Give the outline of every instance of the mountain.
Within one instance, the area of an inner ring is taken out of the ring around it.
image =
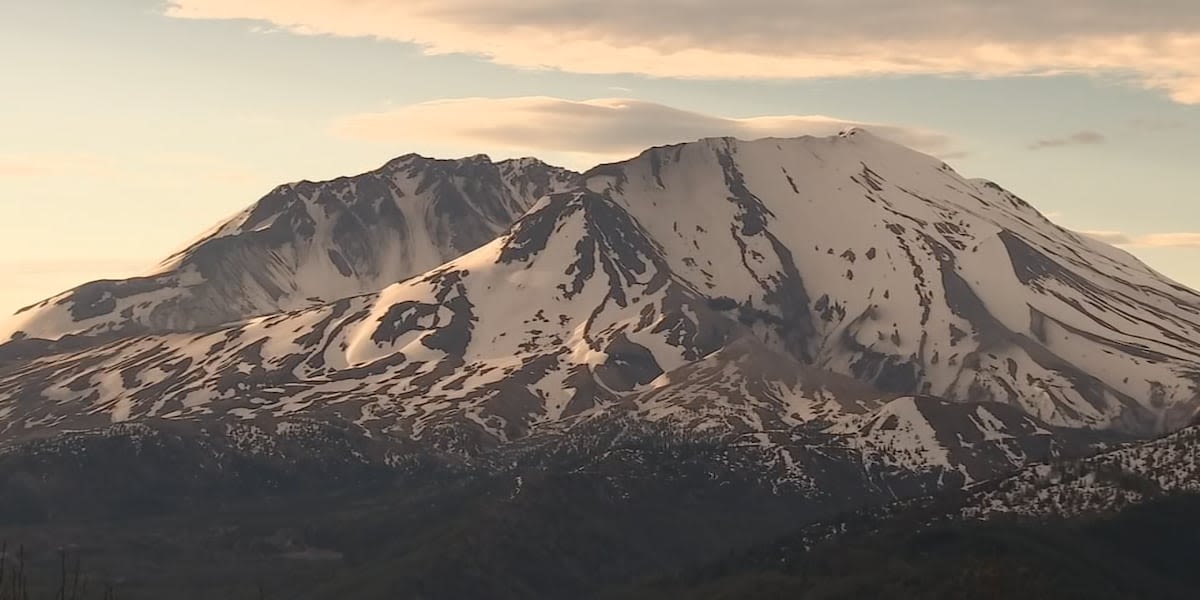
[[[392,160],[378,170],[319,183],[305,181],[283,185],[161,263],[148,275],[124,280],[91,282],[23,309],[0,327],[0,340],[31,338],[55,340],[68,335],[89,336],[191,330],[331,301],[347,296],[374,291],[427,270],[491,241],[540,197],[570,184],[576,174],[531,159],[509,160],[496,163],[481,155],[459,160],[434,160],[411,154]]]
[[[505,564],[524,578],[511,597],[548,597],[702,560],[837,513],[960,488],[971,494],[1023,468],[1095,453],[1117,442],[1174,432],[1194,421],[1200,409],[1200,295],[1161,276],[1126,253],[1055,225],[1024,201],[992,182],[963,177],[940,161],[854,128],[834,137],[745,141],[717,138],[647,150],[635,158],[573,175],[532,161],[434,161],[407,156],[361,178],[287,186],[179,255],[160,276],[104,284],[91,301],[78,289],[21,314],[10,330],[25,333],[0,348],[0,506],[0,520],[52,522],[58,514],[125,519],[235,505],[257,513],[286,499],[322,507],[334,488],[370,506],[313,526],[352,550],[356,544],[334,533],[348,520],[370,533],[394,521],[377,507],[406,506],[405,529],[446,543],[428,548],[378,541],[406,561],[404,590],[444,568],[478,591]],[[629,556],[587,573],[626,537],[640,540]],[[556,540],[555,553],[530,547],[530,527]],[[496,562],[459,564],[477,546]],[[103,314],[76,319],[69,314],[79,306],[101,306]]]
[[[505,234],[466,255],[379,291],[202,331],[126,338],[105,345],[28,361],[0,376],[6,428],[34,432],[158,416],[177,418],[225,412],[243,419],[332,411],[355,423],[418,438],[449,423],[496,442],[522,437],[533,428],[653,387],[660,375],[711,354],[736,337],[750,335],[797,362],[873,385],[881,395],[931,395],[957,402],[1000,402],[1056,427],[1112,428],[1142,435],[1178,428],[1196,415],[1200,328],[1200,296],[1161,277],[1123,252],[1054,226],[1026,204],[993,184],[962,178],[941,162],[854,129],[838,137],[746,142],[719,138],[649,151],[626,163],[602,166],[582,175],[580,189],[546,195]],[[219,233],[205,244],[244,238]]]

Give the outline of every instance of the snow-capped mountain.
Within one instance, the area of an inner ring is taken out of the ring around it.
[[[8,442],[147,420],[223,422],[274,433],[299,418],[340,423],[376,440],[394,440],[470,456],[540,435],[573,436],[597,423],[630,420],[758,448],[765,467],[782,479],[817,487],[808,456],[851,461],[871,486],[880,473],[897,480],[916,474],[949,485],[976,481],[1087,446],[1088,436],[1070,427],[1150,434],[1182,427],[1200,408],[1200,296],[1158,275],[1125,253],[1056,226],[1020,199],[989,182],[963,178],[942,162],[855,129],[830,138],[767,139],[750,142],[721,138],[648,150],[636,158],[575,176],[534,162],[435,162],[409,157],[357,180],[293,186],[266,200],[174,259],[165,278],[112,283],[86,301],[80,289],[36,307],[17,329],[34,338],[126,328],[181,330],[84,345],[41,343],[0,370],[0,431]],[[211,253],[221,268],[196,290],[179,283],[201,271]],[[483,242],[482,246],[410,277],[411,271]],[[221,298],[236,310],[218,314],[197,298]],[[484,240],[527,207],[512,227],[491,241]],[[203,326],[266,311],[276,312],[216,327]]]
[[[282,185],[169,258],[145,276],[126,280],[90,282],[24,309],[0,326],[0,341],[25,338],[57,339],[72,334],[93,335],[191,330],[285,310],[291,310],[377,290],[451,260],[494,239],[541,196],[570,185],[576,174],[530,159],[508,160],[497,163],[482,155],[456,160],[434,160],[411,154],[390,161],[378,170],[319,183],[306,181]]]
[[[997,401],[1011,404],[1052,424],[1157,432],[1177,428],[1190,420],[1199,404],[1196,367],[1200,354],[1200,295],[1162,277],[1122,251],[1055,226],[1025,202],[991,182],[963,178],[940,161],[854,129],[836,137],[746,142],[723,138],[651,150],[629,162],[598,168],[585,175],[587,185],[626,209],[662,247],[674,273],[707,296],[723,300],[729,314],[751,324],[761,338],[813,366],[852,376],[893,393],[934,395],[958,401]]]

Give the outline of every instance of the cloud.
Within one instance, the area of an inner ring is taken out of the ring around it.
[[[748,0],[733,3],[704,0],[518,0],[259,0],[170,0],[165,13],[176,18],[252,20],[300,34],[370,37],[417,44],[430,54],[463,53],[482,56],[500,64],[526,68],[549,68],[582,73],[634,73],[660,77],[785,79],[910,74],[997,76],[1090,73],[1132,78],[1145,87],[1163,90],[1180,103],[1200,103],[1200,2],[1192,0],[1133,2],[1126,0],[942,0],[938,2],[898,2],[894,0]]]
[[[1056,138],[1051,138],[1038,140],[1029,145],[1029,149],[1034,150],[1067,146],[1082,145],[1097,145],[1105,143],[1107,139],[1103,134],[1093,131],[1080,131],[1064,137]]]
[[[1200,248],[1200,232],[1181,232],[1177,233],[1166,233],[1150,234],[1134,238],[1133,245],[1144,247],[1177,247]]]
[[[1122,232],[1112,231],[1084,231],[1083,234],[1103,242],[1119,246],[1137,247],[1176,248],[1200,248],[1200,232],[1154,233],[1134,236]]]
[[[548,97],[520,97],[512,98],[464,98],[421,103],[382,112],[353,115],[338,119],[333,126],[335,133],[347,138],[413,146],[425,144],[452,144],[500,154],[507,152],[566,153],[604,159],[625,157],[652,146],[696,140],[705,137],[731,136],[746,139],[811,135],[831,135],[850,126],[864,126],[881,136],[926,152],[954,154],[951,139],[943,134],[916,128],[862,123],[818,115],[780,115],[738,118],[711,115],[640,100],[612,98],[577,101]]]

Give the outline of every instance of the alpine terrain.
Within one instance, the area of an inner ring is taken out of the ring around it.
[[[120,547],[106,567],[130,580],[130,594],[152,597],[182,580],[127,573],[130,564],[166,559],[145,553],[148,538],[185,557],[221,556],[222,577],[238,580],[253,555],[258,575],[289,597],[575,597],[716,558],[840,514],[961,490],[954,518],[1088,514],[1195,487],[1195,423],[1200,413],[1200,294],[1166,279],[1125,252],[1058,226],[999,184],[965,177],[943,162],[856,128],[831,137],[757,140],[714,138],[648,150],[629,160],[574,173],[530,159],[493,162],[482,155],[452,162],[405,155],[372,172],[327,182],[283,185],[139,278],[88,283],[20,311],[0,331],[0,519],[13,532],[34,523],[85,548]],[[231,532],[221,515],[228,512],[257,525]],[[130,524],[115,533],[102,525],[118,517]],[[298,570],[298,556],[329,568]]]

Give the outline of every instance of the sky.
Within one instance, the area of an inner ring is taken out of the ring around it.
[[[39,0],[0,0],[0,56],[5,56],[0,106],[0,315],[90,280],[138,275],[282,182],[362,173],[410,151],[445,158],[487,153],[494,158],[531,155],[575,169],[634,155],[644,147],[714,136],[824,135],[855,123],[944,159],[965,175],[993,180],[1021,196],[1060,224],[1119,245],[1186,286],[1200,287],[1200,110],[1200,4],[1192,0],[1007,0],[946,0],[913,4],[884,0],[657,0]]]

